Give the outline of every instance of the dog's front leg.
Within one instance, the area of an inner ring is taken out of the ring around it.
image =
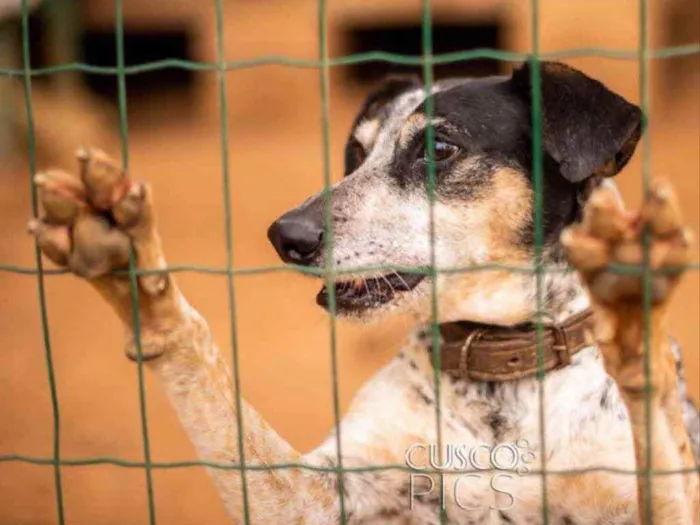
[[[684,524],[698,523],[698,477],[692,449],[683,423],[674,356],[671,352],[667,322],[668,300],[680,277],[683,265],[688,262],[690,235],[682,226],[677,200],[669,183],[658,182],[653,186],[641,213],[627,213],[620,208],[616,196],[604,189],[598,190],[591,196],[582,224],[570,228],[561,236],[570,260],[579,270],[588,287],[596,313],[596,338],[602,352],[607,372],[615,379],[628,410],[634,442],[637,468],[666,471],[687,470],[685,474],[653,475],[650,486],[644,473],[638,476],[639,516],[643,524],[650,518],[658,524]],[[644,225],[650,233],[649,263],[652,269],[660,272],[651,277],[650,294],[650,312],[646,320],[644,313],[644,283],[641,277],[614,273],[606,267],[610,263],[640,266],[644,263]],[[645,322],[649,335],[649,370],[645,365]]]
[[[147,365],[160,379],[201,459],[226,465],[241,464],[239,442],[247,464],[262,466],[299,461],[300,455],[273,431],[254,410],[243,401],[240,414],[243,424],[243,435],[239,436],[235,396],[227,367],[213,341],[207,323],[185,300],[172,277],[166,273],[151,273],[138,276],[138,316],[141,354]],[[130,243],[134,245],[138,268],[145,269],[165,268],[165,261],[156,227],[150,189],[147,185],[129,180],[117,164],[98,150],[82,150],[78,155],[81,162],[81,178],[57,170],[39,174],[36,179],[45,216],[29,224],[44,254],[56,263],[87,279],[110,304],[127,327],[126,355],[133,360],[137,359],[132,296],[129,277],[113,272],[128,266]],[[320,475],[315,476],[295,470],[247,470],[248,502],[253,523],[331,522],[337,513],[335,496]],[[208,468],[229,511],[237,522],[243,522],[244,511],[241,470]]]

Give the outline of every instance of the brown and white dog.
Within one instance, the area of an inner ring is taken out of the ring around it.
[[[520,329],[538,317],[536,274],[497,268],[531,265],[535,251],[529,66],[522,66],[509,77],[445,81],[433,87],[433,116],[426,116],[424,87],[411,80],[393,80],[369,98],[353,125],[346,153],[346,177],[331,189],[332,248],[325,243],[323,193],[278,219],[269,230],[270,240],[284,261],[311,267],[333,266],[337,272],[332,295],[324,286],[316,300],[327,308],[333,295],[337,313],[366,320],[399,308],[416,313],[417,330],[393,360],[359,391],[341,426],[343,478],[338,484],[336,435],[307,455],[296,452],[244,401],[239,415],[229,372],[204,320],[187,302],[168,272],[151,272],[138,276],[142,354],[148,368],[160,379],[202,460],[238,464],[240,446],[250,466],[302,463],[313,467],[245,471],[250,518],[253,523],[339,524],[342,510],[349,523],[462,524],[543,522],[544,506],[552,524],[638,523],[648,517],[661,524],[698,524],[698,478],[694,450],[700,438],[697,410],[686,400],[679,356],[666,331],[667,301],[688,255],[689,235],[682,226],[674,194],[667,183],[655,183],[640,213],[624,212],[609,177],[618,173],[630,157],[642,132],[642,112],[595,80],[559,63],[542,63],[544,260],[549,271],[542,276],[546,322],[558,324],[592,307],[596,317],[590,344],[575,354],[568,366],[511,381],[476,381],[460,374],[442,373],[438,396],[428,343],[421,334],[431,316],[430,289],[436,287],[439,320]],[[118,270],[126,267],[132,242],[140,270],[166,268],[149,186],[128,179],[119,166],[97,150],[80,150],[80,177],[54,170],[36,175],[45,216],[29,225],[45,255],[89,281],[110,304],[127,327],[126,356],[136,359],[129,282]],[[640,274],[612,272],[609,263],[641,266],[644,261],[643,231],[649,232],[649,261],[655,271],[650,288],[650,390],[645,384],[643,290]],[[235,523],[244,522],[244,502],[240,469],[208,469]],[[433,261],[437,268],[485,266],[483,271],[438,273],[435,283],[424,271],[367,271],[367,267],[427,268]],[[432,161],[435,167],[434,250],[431,246],[427,169]],[[685,472],[653,476],[650,492],[646,476],[633,473],[648,468]],[[426,152],[425,128],[431,122],[435,135],[434,154]],[[407,467],[361,471],[377,464]],[[244,433],[238,435],[236,415],[242,416]],[[445,473],[424,474],[438,463]],[[547,469],[545,500],[540,469]],[[498,452],[514,453],[514,462],[498,456]],[[441,409],[440,443],[435,413]],[[647,426],[646,396],[653,425]],[[578,271],[567,270],[566,255]],[[545,399],[540,420],[540,394]]]

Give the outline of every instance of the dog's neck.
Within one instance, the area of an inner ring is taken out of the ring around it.
[[[540,295],[542,306],[541,313],[546,314],[554,322],[560,323],[572,316],[590,308],[590,300],[578,274],[572,271],[564,264],[560,268],[544,277],[541,286],[542,291]],[[528,321],[532,321],[539,316],[536,310]]]
[[[530,322],[536,322],[540,319],[546,323],[560,323],[572,316],[585,310],[590,307],[590,301],[577,273],[572,270],[564,260],[559,246],[550,246],[545,252],[546,270],[538,277],[541,281],[538,287],[538,278],[534,273],[502,272],[497,278],[493,274],[487,275],[466,290],[460,291],[460,283],[444,281],[440,295],[438,318],[440,322],[469,321],[488,325],[503,326],[514,326]],[[605,187],[617,194],[621,205],[624,204],[614,183],[607,178],[594,184]],[[432,322],[431,309],[423,307],[422,325]],[[579,206],[584,207],[590,188],[581,195]]]
[[[570,271],[562,264],[548,267],[550,271],[541,276],[542,282],[531,276],[509,281],[504,295],[512,299],[498,310],[478,309],[475,316],[446,319],[441,315],[439,330],[440,369],[444,372],[474,381],[507,382],[533,376],[541,365],[546,372],[566,366],[579,351],[591,345],[586,335],[591,323],[590,301],[576,274]],[[417,334],[417,341],[430,353],[436,343],[433,338],[435,333],[429,326],[422,325]],[[549,337],[538,343],[533,327],[541,323],[547,327]],[[465,301],[463,312],[475,308],[474,296]],[[536,355],[540,348],[543,356],[542,364],[533,362],[532,356]],[[522,296],[518,296],[513,290],[522,290]],[[504,344],[509,345],[506,354]],[[529,303],[529,309],[522,308]],[[492,309],[495,302],[490,300]]]
[[[540,277],[541,281],[538,286],[537,277],[534,273],[511,275],[502,282],[492,281],[461,297],[450,296],[449,302],[442,303],[437,314],[441,322],[466,321],[495,326],[514,326],[536,321],[541,318],[543,323],[560,323],[572,316],[590,307],[589,298],[577,274],[569,269],[565,263],[548,264],[546,270]],[[432,320],[428,317],[421,320],[430,324]]]

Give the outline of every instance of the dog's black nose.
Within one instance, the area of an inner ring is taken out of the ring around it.
[[[283,261],[287,263],[308,265],[320,251],[323,245],[324,230],[322,221],[315,217],[316,214],[308,214],[294,210],[282,216],[271,225],[268,231],[268,238]]]

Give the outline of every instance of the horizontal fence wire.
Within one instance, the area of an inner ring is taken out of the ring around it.
[[[246,463],[245,468],[240,462],[216,462],[204,460],[187,460],[183,461],[151,462],[151,468],[165,470],[186,468],[205,467],[221,470],[243,470],[258,471],[295,469],[335,474],[339,470],[334,466],[323,466],[315,464],[296,462],[261,464]],[[145,468],[145,462],[106,456],[85,458],[63,458],[59,460],[58,465],[66,467],[97,466],[112,466],[120,468]],[[601,473],[610,473],[633,476],[646,475],[647,469],[629,469],[601,466],[593,466],[584,468],[566,469],[547,469],[547,475],[562,476]],[[431,474],[442,474],[445,470],[425,468],[415,468],[407,465],[388,463],[354,467],[343,467],[343,473],[363,473],[397,471]],[[9,455],[0,455],[0,463],[18,462],[36,465],[51,465],[58,464],[52,458],[13,454]],[[700,473],[700,465],[692,468],[670,469],[649,469],[654,476]],[[462,474],[498,472],[510,472],[510,469],[490,467],[482,469],[451,469],[449,474]],[[541,475],[542,469],[533,469],[530,471],[517,474],[525,476]]]
[[[279,272],[289,272],[322,277],[329,275],[338,277],[360,272],[377,272],[386,270],[417,275],[431,275],[494,271],[503,271],[525,273],[536,273],[539,267],[531,265],[485,264],[479,265],[436,267],[438,268],[392,265],[347,267],[330,271],[324,268],[313,268],[290,264],[248,267],[230,267],[195,265],[176,265],[159,268],[135,268],[133,274],[138,276],[185,272],[215,275],[255,275]],[[700,261],[680,265],[650,270],[650,275],[673,275],[683,270],[700,271]],[[611,264],[606,268],[611,272],[624,275],[644,275],[645,269],[644,265],[633,265]],[[40,272],[37,268],[18,265],[2,264],[0,268],[0,272],[13,273],[23,275],[36,275]],[[574,271],[565,266],[541,264],[539,271],[546,274],[566,273]],[[69,270],[56,268],[41,268],[42,275],[64,276],[73,274]],[[126,270],[112,271],[112,275],[127,277],[131,274]]]
[[[467,51],[437,54],[427,58],[420,56],[375,51],[348,55],[328,59],[326,66],[335,67],[374,62],[382,62],[391,64],[420,66],[426,63],[441,65],[478,59],[490,59],[506,62],[523,62],[530,58],[530,53],[512,52],[486,48],[480,48]],[[122,72],[126,75],[145,73],[168,69],[181,69],[195,71],[219,71],[222,67],[217,63],[179,59],[163,59],[124,67],[123,71],[113,66],[101,66],[80,62],[68,63],[39,68],[32,68],[27,73],[32,76],[40,76],[66,72],[81,72],[98,75],[116,75]],[[540,60],[560,60],[584,57],[595,57],[622,60],[636,61],[640,58],[638,50],[631,50],[596,47],[580,47],[539,53]],[[246,69],[264,66],[285,66],[298,68],[317,69],[323,67],[320,60],[272,55],[226,62],[223,69],[227,71]],[[700,44],[689,44],[678,46],[670,46],[648,51],[649,59],[667,59],[693,55],[700,53]],[[22,77],[26,74],[23,69],[9,68],[0,68],[0,75]]]
[[[352,273],[392,270],[434,277],[443,274],[479,271],[501,271],[534,273],[537,279],[538,341],[542,339],[542,278],[547,273],[570,272],[570,268],[542,263],[542,197],[540,72],[538,67],[532,67],[533,145],[535,192],[535,257],[532,266],[486,265],[439,268],[435,263],[433,209],[435,178],[433,162],[428,163],[430,214],[431,264],[427,267],[376,266],[338,269],[282,265],[236,268],[233,261],[232,214],[229,191],[228,125],[225,76],[228,71],[270,66],[318,69],[320,82],[326,231],[332,251],[332,227],[330,202],[329,103],[329,68],[372,62],[422,66],[427,94],[432,91],[433,66],[477,59],[490,59],[508,62],[530,61],[533,66],[544,60],[592,57],[638,61],[640,65],[640,94],[642,110],[648,116],[648,64],[651,59],[668,59],[700,54],[700,43],[649,50],[647,27],[647,0],[640,0],[640,44],[637,50],[585,47],[543,53],[538,50],[538,1],[531,0],[533,47],[530,54],[490,49],[481,49],[432,55],[432,25],[429,0],[422,0],[422,56],[415,56],[376,51],[330,58],[328,54],[325,0],[318,2],[319,59],[307,59],[279,56],[266,56],[226,62],[223,47],[223,21],[222,0],[216,0],[217,63],[169,59],[128,66],[124,64],[122,2],[116,0],[117,67],[107,67],[78,62],[31,68],[27,0],[22,0],[22,43],[23,65],[22,69],[0,68],[0,75],[24,79],[27,118],[33,216],[39,215],[33,176],[36,168],[31,101],[31,78],[67,72],[117,76],[120,120],[124,166],[128,160],[126,101],[126,76],[171,69],[181,69],[217,73],[221,119],[222,176],[227,259],[225,267],[179,265],[155,269],[135,268],[133,251],[129,269],[113,273],[129,277],[133,301],[135,340],[137,353],[144,461],[135,461],[113,457],[65,458],[60,456],[60,419],[44,289],[44,277],[69,274],[68,270],[43,268],[39,248],[35,245],[36,267],[0,263],[0,272],[35,276],[37,280],[43,335],[53,414],[53,457],[39,457],[15,454],[0,455],[0,463],[19,463],[54,466],[58,524],[65,523],[60,468],[101,465],[145,469],[150,524],[156,523],[151,470],[200,467],[240,471],[245,524],[250,522],[245,471],[295,469],[332,473],[338,477],[340,522],[346,521],[343,481],[343,473],[397,471],[440,475],[443,469],[419,469],[400,464],[370,465],[362,467],[344,467],[342,462],[338,376],[336,348],[334,287],[329,285],[331,368],[333,383],[333,404],[337,449],[336,465],[328,467],[299,463],[287,463],[262,465],[246,463],[243,448],[243,427],[238,359],[234,277],[284,271],[291,271],[320,276],[330,283],[336,277]],[[150,457],[140,339],[137,276],[177,272],[188,272],[227,276],[231,332],[240,462],[183,461],[155,462]],[[565,476],[604,472],[647,477],[647,523],[651,518],[650,496],[652,476],[700,473],[700,467],[669,470],[654,469],[648,455],[645,469],[622,469],[596,466],[578,469],[550,470],[543,461],[542,468],[518,473],[525,476],[541,476],[543,521],[548,523],[547,476]],[[647,259],[642,266],[610,266],[617,273],[643,276],[645,284],[645,371],[648,382],[650,376],[648,318],[650,306],[650,284],[652,275],[675,272],[681,269],[700,270],[700,262],[692,262],[680,268],[651,269]],[[643,139],[643,188],[648,192],[650,177],[650,139],[647,133]],[[432,346],[438,345],[436,289],[432,286]],[[544,392],[540,380],[540,438],[544,444]],[[449,471],[456,474],[509,470],[486,468]],[[441,439],[440,403],[436,403],[436,429],[438,444]],[[538,378],[542,380],[543,354],[538,344]],[[432,123],[426,127],[426,140],[429,145],[434,141]],[[440,399],[439,360],[435,372],[435,389]],[[433,102],[427,98],[426,113],[431,116]],[[433,358],[439,359],[439,352],[432,352]],[[434,153],[428,146],[429,161]],[[443,510],[441,523],[447,518]],[[648,238],[645,244],[648,258]]]

